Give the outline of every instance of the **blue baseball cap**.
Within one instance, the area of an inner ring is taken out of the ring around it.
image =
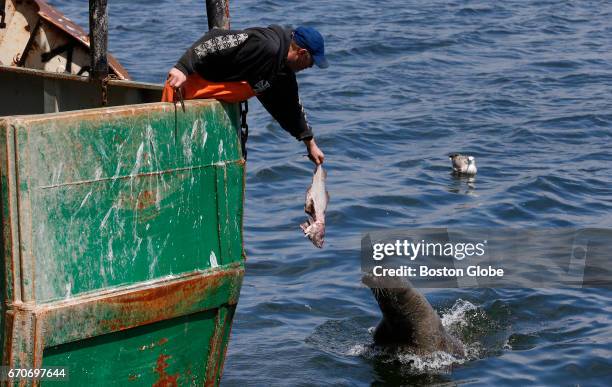
[[[324,49],[324,40],[321,34],[313,28],[309,27],[299,27],[295,29],[293,39],[298,46],[307,50],[311,54],[316,65],[321,68],[327,68],[329,64],[325,56]]]

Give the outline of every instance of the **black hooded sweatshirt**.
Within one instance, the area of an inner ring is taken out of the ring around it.
[[[247,81],[266,110],[278,121],[281,126],[298,140],[312,139],[313,134],[298,96],[298,87],[295,73],[285,64],[291,40],[292,30],[273,25],[267,28],[250,28],[243,30],[228,30],[214,29],[210,31],[192,45],[179,60],[175,67],[188,76],[195,72],[205,79],[212,82]]]

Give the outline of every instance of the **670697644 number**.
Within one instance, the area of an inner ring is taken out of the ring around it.
[[[34,368],[14,368],[3,366],[5,367],[0,367],[0,381],[8,381],[16,379],[27,379],[50,380],[67,380],[68,376],[68,370],[64,367],[56,367]]]

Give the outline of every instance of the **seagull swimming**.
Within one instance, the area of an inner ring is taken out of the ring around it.
[[[477,169],[475,159],[473,156],[459,154],[455,153],[455,154],[448,155],[452,162],[453,172],[458,174],[465,175],[474,175],[477,173]]]

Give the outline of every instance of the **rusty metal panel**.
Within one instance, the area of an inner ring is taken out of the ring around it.
[[[229,306],[220,309],[217,318],[215,326],[215,332],[211,340],[211,348],[209,352],[208,362],[206,368],[207,373],[205,386],[218,386],[222,377],[223,367],[231,330],[233,317],[235,313],[235,306]]]
[[[226,180],[225,184],[227,188],[227,196],[228,230],[227,234],[228,248],[228,257],[236,257],[241,256],[244,260],[246,257],[243,250],[243,216],[244,190],[239,189],[239,187],[244,187],[246,175],[245,164],[238,163],[234,164],[227,164],[226,169]]]
[[[152,384],[164,379],[169,373],[160,373],[159,360],[163,353],[164,360],[172,359],[173,374],[180,384],[218,385],[233,316],[244,273],[243,264],[234,264],[233,268],[221,269],[143,284],[130,288],[116,289],[51,304],[15,303],[7,314],[5,356],[3,362],[13,368],[47,367],[61,365],[69,368],[71,385],[122,385],[127,381]],[[197,327],[190,326],[196,320]]]
[[[225,305],[235,305],[238,300],[244,269],[238,264],[231,267],[155,281],[137,287],[121,289],[89,295],[48,305],[29,307],[31,313],[36,314],[44,325],[43,338],[46,347],[63,344],[109,333],[128,329],[206,310],[215,309]],[[28,309],[27,305],[21,308]]]
[[[16,178],[15,173],[15,166],[14,133],[9,129],[9,125],[4,120],[0,120],[0,178],[2,217],[2,235],[3,241],[2,260],[4,271],[3,280],[4,286],[2,287],[4,299],[17,300],[21,300],[21,285],[20,280],[21,276],[19,258],[19,246],[17,196],[17,192],[7,188],[15,185]]]
[[[206,378],[207,381],[206,386],[212,386],[218,384],[218,378],[220,371],[221,360],[219,356],[223,353],[221,346],[223,345],[224,331],[227,324],[228,312],[228,308],[223,307],[219,309],[216,319],[215,324],[214,332],[209,341],[209,353],[211,354],[208,358],[206,369],[207,373]]]
[[[217,207],[219,223],[219,245],[222,257],[237,257],[242,255],[242,204],[244,199],[242,191],[235,189],[243,184],[244,168],[242,163],[226,164],[217,166],[217,179],[216,183],[217,195]]]
[[[238,214],[222,213],[223,219],[219,219],[218,200],[226,201],[226,197],[216,198],[217,170],[226,164],[242,165],[237,130],[230,117],[237,114],[234,108],[215,102],[193,101],[186,113],[181,113],[176,121],[173,105],[157,104],[94,110],[46,116],[27,116],[5,120],[15,135],[15,187],[18,196],[19,242],[22,277],[22,300],[43,302],[67,298],[85,292],[196,270],[201,270],[236,261],[241,257],[224,257],[218,239],[225,239],[227,231],[221,237],[219,225],[227,226],[228,218]]]
[[[214,331],[216,310],[210,310],[159,322],[154,324],[142,326],[134,329],[96,337],[83,341],[46,349],[43,364],[62,364],[70,369],[70,381],[61,385],[80,386],[154,386],[158,387],[181,386],[202,386],[206,384],[206,367],[210,337]],[[57,383],[47,383],[52,386]]]
[[[218,227],[220,258],[217,263],[218,264],[222,265],[227,262],[222,261],[226,258],[229,258],[230,248],[229,224],[230,220],[228,214],[228,197],[227,176],[227,171],[226,164],[223,164],[216,167],[216,189],[217,209]]]
[[[0,158],[4,284],[3,297],[7,302],[3,311],[3,363],[27,367],[66,361],[82,372],[76,376],[72,385],[98,384],[120,367],[127,369],[114,383],[152,384],[169,382],[218,384],[233,314],[243,278],[242,217],[245,166],[240,148],[237,106],[203,100],[186,102],[186,113],[167,102],[41,115],[0,118]],[[126,350],[130,355],[124,360],[130,364],[98,365],[95,371],[86,372],[96,352],[111,359]],[[155,340],[163,351],[138,353],[142,340]],[[193,348],[185,349],[191,341]]]

